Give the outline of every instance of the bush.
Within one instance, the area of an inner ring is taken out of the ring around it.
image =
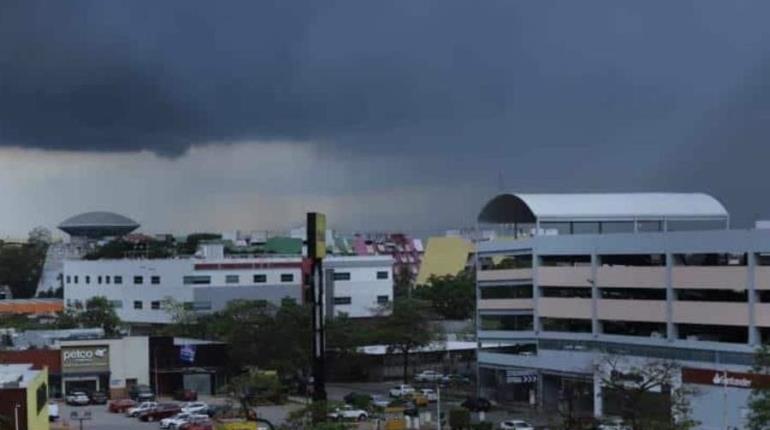
[[[471,429],[470,424],[471,420],[470,413],[468,410],[461,408],[458,408],[450,410],[449,415],[449,425],[452,430],[460,430]]]
[[[493,430],[494,426],[491,422],[480,422],[482,423],[473,424],[471,427],[472,430]]]

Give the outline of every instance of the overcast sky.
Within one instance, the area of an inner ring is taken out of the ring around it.
[[[54,226],[64,218],[88,210],[111,210],[130,216],[152,232],[285,228],[301,222],[307,209],[328,211],[331,225],[346,231],[392,229],[423,231],[471,224],[481,205],[501,188],[527,192],[619,191],[706,191],[723,201],[739,226],[770,215],[767,166],[770,156],[770,1],[451,1],[130,1],[10,1],[0,3],[0,237],[23,235],[35,225]]]

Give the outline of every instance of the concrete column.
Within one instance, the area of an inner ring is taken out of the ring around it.
[[[603,415],[603,406],[602,389],[601,376],[598,371],[594,371],[593,380],[594,409],[594,418],[601,418]]]
[[[601,327],[598,318],[598,310],[599,290],[597,286],[597,269],[599,262],[599,256],[593,252],[591,255],[591,297],[592,333],[595,338],[601,334]]]
[[[540,258],[533,249],[532,258],[532,284],[533,292],[532,290],[533,300],[533,328],[535,335],[539,334],[540,330],[541,330],[539,316],[539,307],[538,305],[540,293],[539,289],[538,270],[540,263]]]
[[[540,410],[544,409],[543,408],[544,400],[544,386],[543,373],[540,369],[537,372],[537,394],[536,392],[537,400],[537,405]]]
[[[673,255],[670,253],[666,253],[665,256],[666,267],[665,274],[666,298],[666,317],[667,339],[671,342],[677,339],[678,336],[675,325],[673,322],[673,302],[675,299],[675,293],[672,282]]]
[[[759,345],[761,342],[761,337],[756,322],[756,311],[755,306],[757,301],[755,283],[756,258],[756,254],[750,251],[747,255],[747,284],[746,286],[748,298],[748,322],[749,328],[748,341],[750,345],[755,346]]]

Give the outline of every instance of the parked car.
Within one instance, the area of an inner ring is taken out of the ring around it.
[[[230,405],[210,405],[204,413],[211,418],[226,414],[232,409]]]
[[[431,370],[424,370],[415,376],[414,379],[417,382],[439,382],[446,376],[439,372]]]
[[[618,418],[610,419],[603,422],[598,425],[598,430],[631,430],[631,427],[625,424],[622,419]]]
[[[65,396],[65,401],[67,405],[80,406],[87,405],[91,402],[88,396],[85,392],[79,391],[74,391]]]
[[[49,416],[49,421],[52,422],[58,421],[60,417],[59,414],[59,407],[57,403],[53,402],[49,402],[48,406]]]
[[[365,421],[368,417],[368,413],[361,409],[356,408],[350,405],[346,405],[336,409],[327,415],[330,419],[339,420],[352,420]]]
[[[205,414],[208,409],[209,409],[209,405],[203,402],[189,402],[183,403],[180,407],[182,412],[188,413],[192,413]]]
[[[491,409],[491,405],[490,401],[484,398],[480,397],[468,397],[465,401],[461,403],[461,406],[473,412],[481,412],[479,411],[487,412]]]
[[[398,398],[415,392],[415,388],[410,385],[406,384],[403,384],[393,387],[389,390],[389,396]]]
[[[141,421],[148,421],[146,422],[158,421],[169,417],[174,416],[181,412],[180,408],[177,404],[169,403],[165,403],[163,404],[159,404],[155,407],[145,411],[141,412],[138,416]]]
[[[129,397],[133,400],[138,402],[151,401],[155,401],[155,394],[151,388],[146,385],[132,385],[129,389]]]
[[[521,420],[508,420],[502,421],[499,425],[500,430],[536,430],[533,426],[525,421]]]
[[[386,397],[382,395],[376,394],[371,396],[371,404],[375,406],[380,408],[384,408],[388,406],[390,404],[390,400]]]
[[[96,405],[102,405],[107,404],[108,400],[108,396],[105,392],[97,391],[93,391],[89,393],[89,395],[90,403]]]
[[[136,417],[141,413],[149,410],[157,406],[159,403],[152,401],[150,402],[143,402],[132,408],[129,408],[126,412],[126,416],[132,417]]]
[[[160,421],[160,429],[166,429],[175,430],[182,426],[182,425],[195,420],[201,421],[209,419],[208,415],[198,414],[192,414],[181,412],[171,417],[162,419]]]
[[[194,419],[190,419],[185,423],[178,427],[179,430],[214,430],[213,424],[211,420],[207,418],[196,418]]]
[[[428,388],[425,388],[418,390],[419,395],[420,394],[424,397],[430,402],[435,402],[438,400],[438,396],[435,390]]]
[[[198,401],[198,394],[196,390],[188,389],[182,389],[174,391],[173,399],[179,401]]]
[[[137,402],[129,398],[124,398],[122,399],[117,399],[113,400],[108,403],[108,411],[112,413],[125,413],[129,409],[137,406]]]
[[[461,385],[467,385],[471,382],[469,378],[465,376],[458,374],[450,374],[443,377],[440,382],[442,386],[447,386],[452,385],[456,386]]]

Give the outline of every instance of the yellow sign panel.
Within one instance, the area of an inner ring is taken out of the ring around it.
[[[319,213],[315,213],[315,224],[313,228],[315,235],[315,257],[322,260],[326,255],[326,244],[325,240],[326,236],[326,219],[325,214]]]

